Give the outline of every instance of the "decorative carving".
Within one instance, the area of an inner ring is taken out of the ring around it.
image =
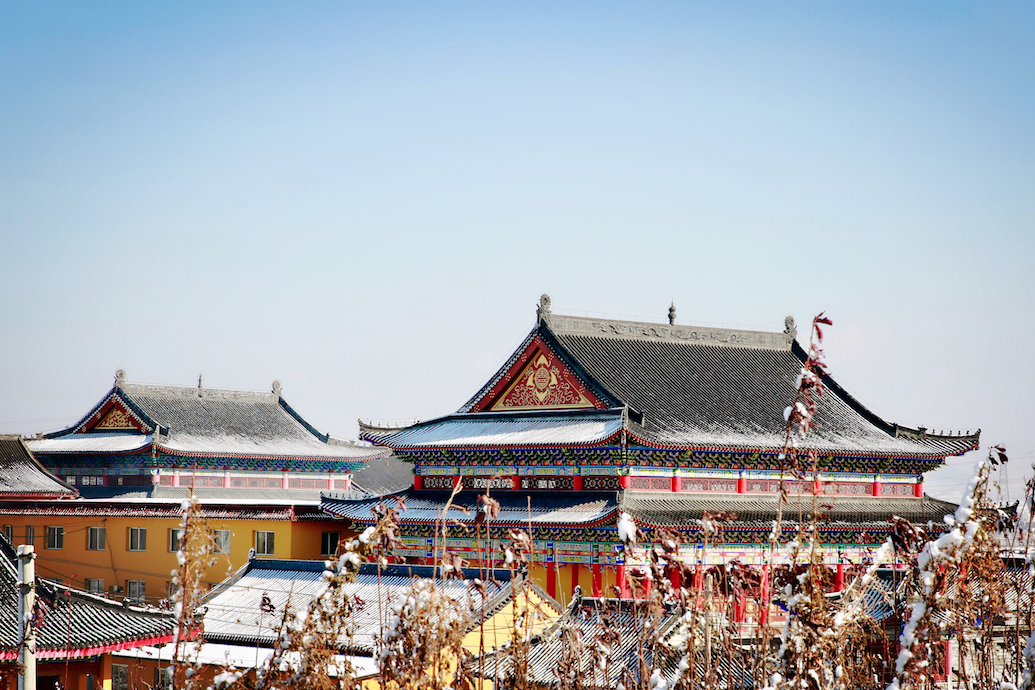
[[[676,316],[677,312],[673,301],[670,305],[668,312],[668,322],[671,326],[675,324]]]
[[[125,383],[126,373],[124,369],[120,368],[115,371],[115,387],[121,387]]]
[[[789,339],[793,341],[796,337],[797,331],[794,317],[791,315],[785,316],[784,325],[784,333],[789,336]]]
[[[137,427],[133,422],[131,418],[125,411],[118,407],[115,407],[105,415],[105,417],[92,428],[96,430],[109,430],[136,429]]]
[[[595,406],[589,394],[574,375],[548,350],[544,348],[537,352],[496,403],[491,406],[492,411],[552,408],[591,408]]]
[[[537,317],[541,320],[551,315],[551,298],[548,293],[543,293],[540,298],[539,304],[537,310]]]
[[[273,380],[271,389],[272,393],[280,398],[282,389],[281,382],[278,380]]]
[[[581,317],[555,316],[550,317],[550,327],[555,333],[577,335],[603,335],[637,340],[666,341],[711,345],[788,350],[793,339],[789,334],[758,331],[748,331],[691,326],[667,325],[633,322],[604,320]]]

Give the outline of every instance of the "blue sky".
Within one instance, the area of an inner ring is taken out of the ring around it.
[[[132,381],[191,385],[202,371],[208,386],[263,389],[279,378],[289,401],[323,430],[353,438],[356,418],[426,417],[452,411],[480,386],[532,326],[538,295],[549,291],[557,311],[661,319],[674,299],[681,321],[779,328],[786,313],[803,323],[823,309],[834,319],[827,350],[832,371],[856,395],[891,420],[934,428],[983,428],[983,442],[1008,444],[1013,492],[1035,458],[1032,345],[1035,341],[1035,7],[1029,4],[956,3],[332,3],[25,3],[0,4],[0,238],[6,251],[0,286],[5,323],[0,333],[0,432],[37,432],[71,424],[107,391],[119,366]],[[954,498],[973,461],[973,453],[928,479],[928,488]]]

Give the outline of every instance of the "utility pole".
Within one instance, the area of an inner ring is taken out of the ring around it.
[[[36,664],[35,615],[35,597],[36,593],[34,560],[36,556],[33,545],[18,545],[17,552],[19,567],[19,631],[20,653],[19,660],[21,667],[18,679],[18,690],[36,690]]]

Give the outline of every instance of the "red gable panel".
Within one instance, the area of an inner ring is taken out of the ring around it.
[[[137,430],[146,433],[150,433],[150,431],[137,415],[133,413],[113,397],[107,401],[83,426],[79,433],[94,431],[127,430]]]
[[[566,367],[538,336],[529,345],[502,379],[480,400],[471,408],[471,412],[585,408],[606,408],[605,404],[586,388],[578,378]]]

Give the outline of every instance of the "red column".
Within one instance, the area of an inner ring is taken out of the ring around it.
[[[952,664],[951,647],[952,643],[951,639],[943,640],[944,662],[943,671],[945,678],[949,683],[951,688],[952,680]]]
[[[580,573],[580,565],[577,563],[570,564],[571,570],[571,594],[573,597],[575,588],[579,585]]]
[[[283,471],[281,477],[281,488],[285,490],[289,489],[289,476],[287,471]]]
[[[620,594],[620,598],[628,598],[628,590],[626,578],[626,566],[624,562],[621,562],[616,565],[616,583]]]
[[[583,487],[583,477],[580,475],[575,475],[573,478],[573,490],[577,491],[581,491]]]
[[[835,577],[835,591],[839,592],[843,590],[844,586],[844,563],[839,560],[837,564],[836,572]]]
[[[623,489],[628,489],[631,483],[629,475],[621,475],[619,479],[620,479],[620,487]]]
[[[556,599],[557,594],[556,591],[556,579],[557,581],[556,565],[553,561],[547,562],[547,593],[552,597]]]
[[[762,578],[760,590],[761,596],[759,618],[760,623],[764,625],[768,623],[769,609],[769,565],[765,563],[762,567]]]
[[[674,590],[678,591],[681,587],[681,569],[677,566],[674,565],[669,567],[668,572],[669,580]]]
[[[461,484],[462,479],[460,475],[452,475],[452,486],[454,489]]]
[[[922,498],[924,493],[924,488],[923,490],[924,485],[922,481],[918,481],[914,486],[914,497],[918,498]]]
[[[881,496],[881,482],[877,479],[875,479],[872,484],[872,496]]]
[[[601,565],[598,561],[592,564],[592,596],[598,598],[603,596],[603,591]]]
[[[673,476],[671,480],[671,492],[681,492],[681,478],[678,476]]]
[[[740,593],[736,597],[734,609],[734,620],[737,624],[743,622],[746,608],[746,599],[744,594]]]
[[[519,475],[515,474],[511,476],[512,486],[512,490],[519,491],[521,488],[521,479]]]
[[[423,487],[423,477],[419,474],[414,474],[413,486],[415,490],[421,490]]]
[[[813,494],[818,496],[823,494],[822,482],[819,478],[815,478],[812,483]]]
[[[737,491],[739,494],[743,494],[747,493],[747,482],[745,474],[741,474],[738,479],[737,486]]]
[[[695,565],[695,570],[693,586],[695,589],[699,590],[703,589],[704,578],[703,575],[703,565],[699,563]]]

